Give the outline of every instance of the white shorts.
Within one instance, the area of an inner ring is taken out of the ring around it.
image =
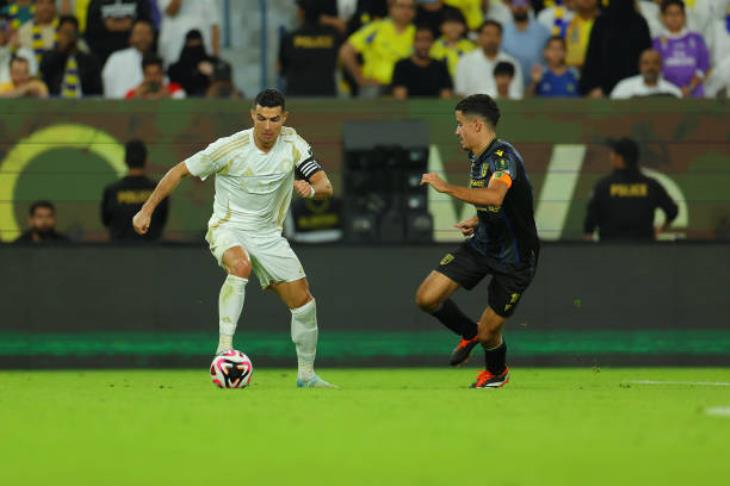
[[[306,278],[302,265],[286,239],[281,234],[267,235],[258,235],[254,233],[223,225],[215,228],[210,228],[206,236],[206,240],[209,244],[210,250],[220,266],[225,268],[222,261],[223,255],[227,250],[240,245],[248,254],[254,271],[261,285],[264,289],[275,283],[291,282]]]

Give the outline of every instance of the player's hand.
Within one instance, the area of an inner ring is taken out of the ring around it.
[[[463,236],[470,236],[474,234],[475,229],[478,224],[478,219],[474,218],[471,218],[460,222],[454,225],[454,227],[460,230]]]
[[[147,233],[149,229],[151,219],[151,215],[144,210],[140,210],[133,218],[132,223],[133,223],[133,227],[136,233],[143,235]]]
[[[437,173],[432,172],[430,173],[423,174],[421,181],[421,185],[429,185],[434,188],[438,192],[443,193],[447,189],[448,185]]]
[[[535,64],[532,68],[531,73],[531,77],[532,81],[536,84],[540,82],[542,78],[543,74],[543,68],[540,64]]]
[[[294,189],[299,197],[307,199],[312,197],[312,186],[307,182],[303,180],[294,180]]]

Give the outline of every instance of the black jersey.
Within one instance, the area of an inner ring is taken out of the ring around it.
[[[148,233],[142,236],[135,232],[132,225],[132,218],[141,208],[156,186],[154,181],[144,176],[127,176],[117,182],[106,187],[103,194],[101,210],[102,222],[109,230],[111,241],[135,242],[159,240],[167,219],[168,205],[167,198],[162,201],[153,215]]]
[[[526,173],[523,160],[518,151],[509,143],[496,138],[480,156],[471,155],[470,188],[486,188],[492,176],[496,173],[500,176],[508,175],[511,180],[511,185],[501,206],[476,207],[479,223],[469,244],[477,251],[498,263],[516,265],[533,262],[539,250],[539,240],[534,219],[532,188]]]

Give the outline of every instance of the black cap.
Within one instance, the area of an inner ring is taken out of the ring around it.
[[[609,147],[618,155],[622,157],[628,169],[629,168],[637,167],[638,163],[640,151],[637,142],[631,138],[623,137],[624,138],[612,139],[608,139],[606,142]]]

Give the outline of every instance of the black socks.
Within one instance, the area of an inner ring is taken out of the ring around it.
[[[503,340],[501,344],[497,347],[489,350],[485,348],[485,366],[488,371],[494,375],[499,375],[506,369],[506,355],[507,349],[506,342]]]
[[[438,320],[448,328],[457,334],[468,340],[474,338],[477,334],[477,324],[463,313],[450,298],[443,302],[440,308],[432,313]]]

